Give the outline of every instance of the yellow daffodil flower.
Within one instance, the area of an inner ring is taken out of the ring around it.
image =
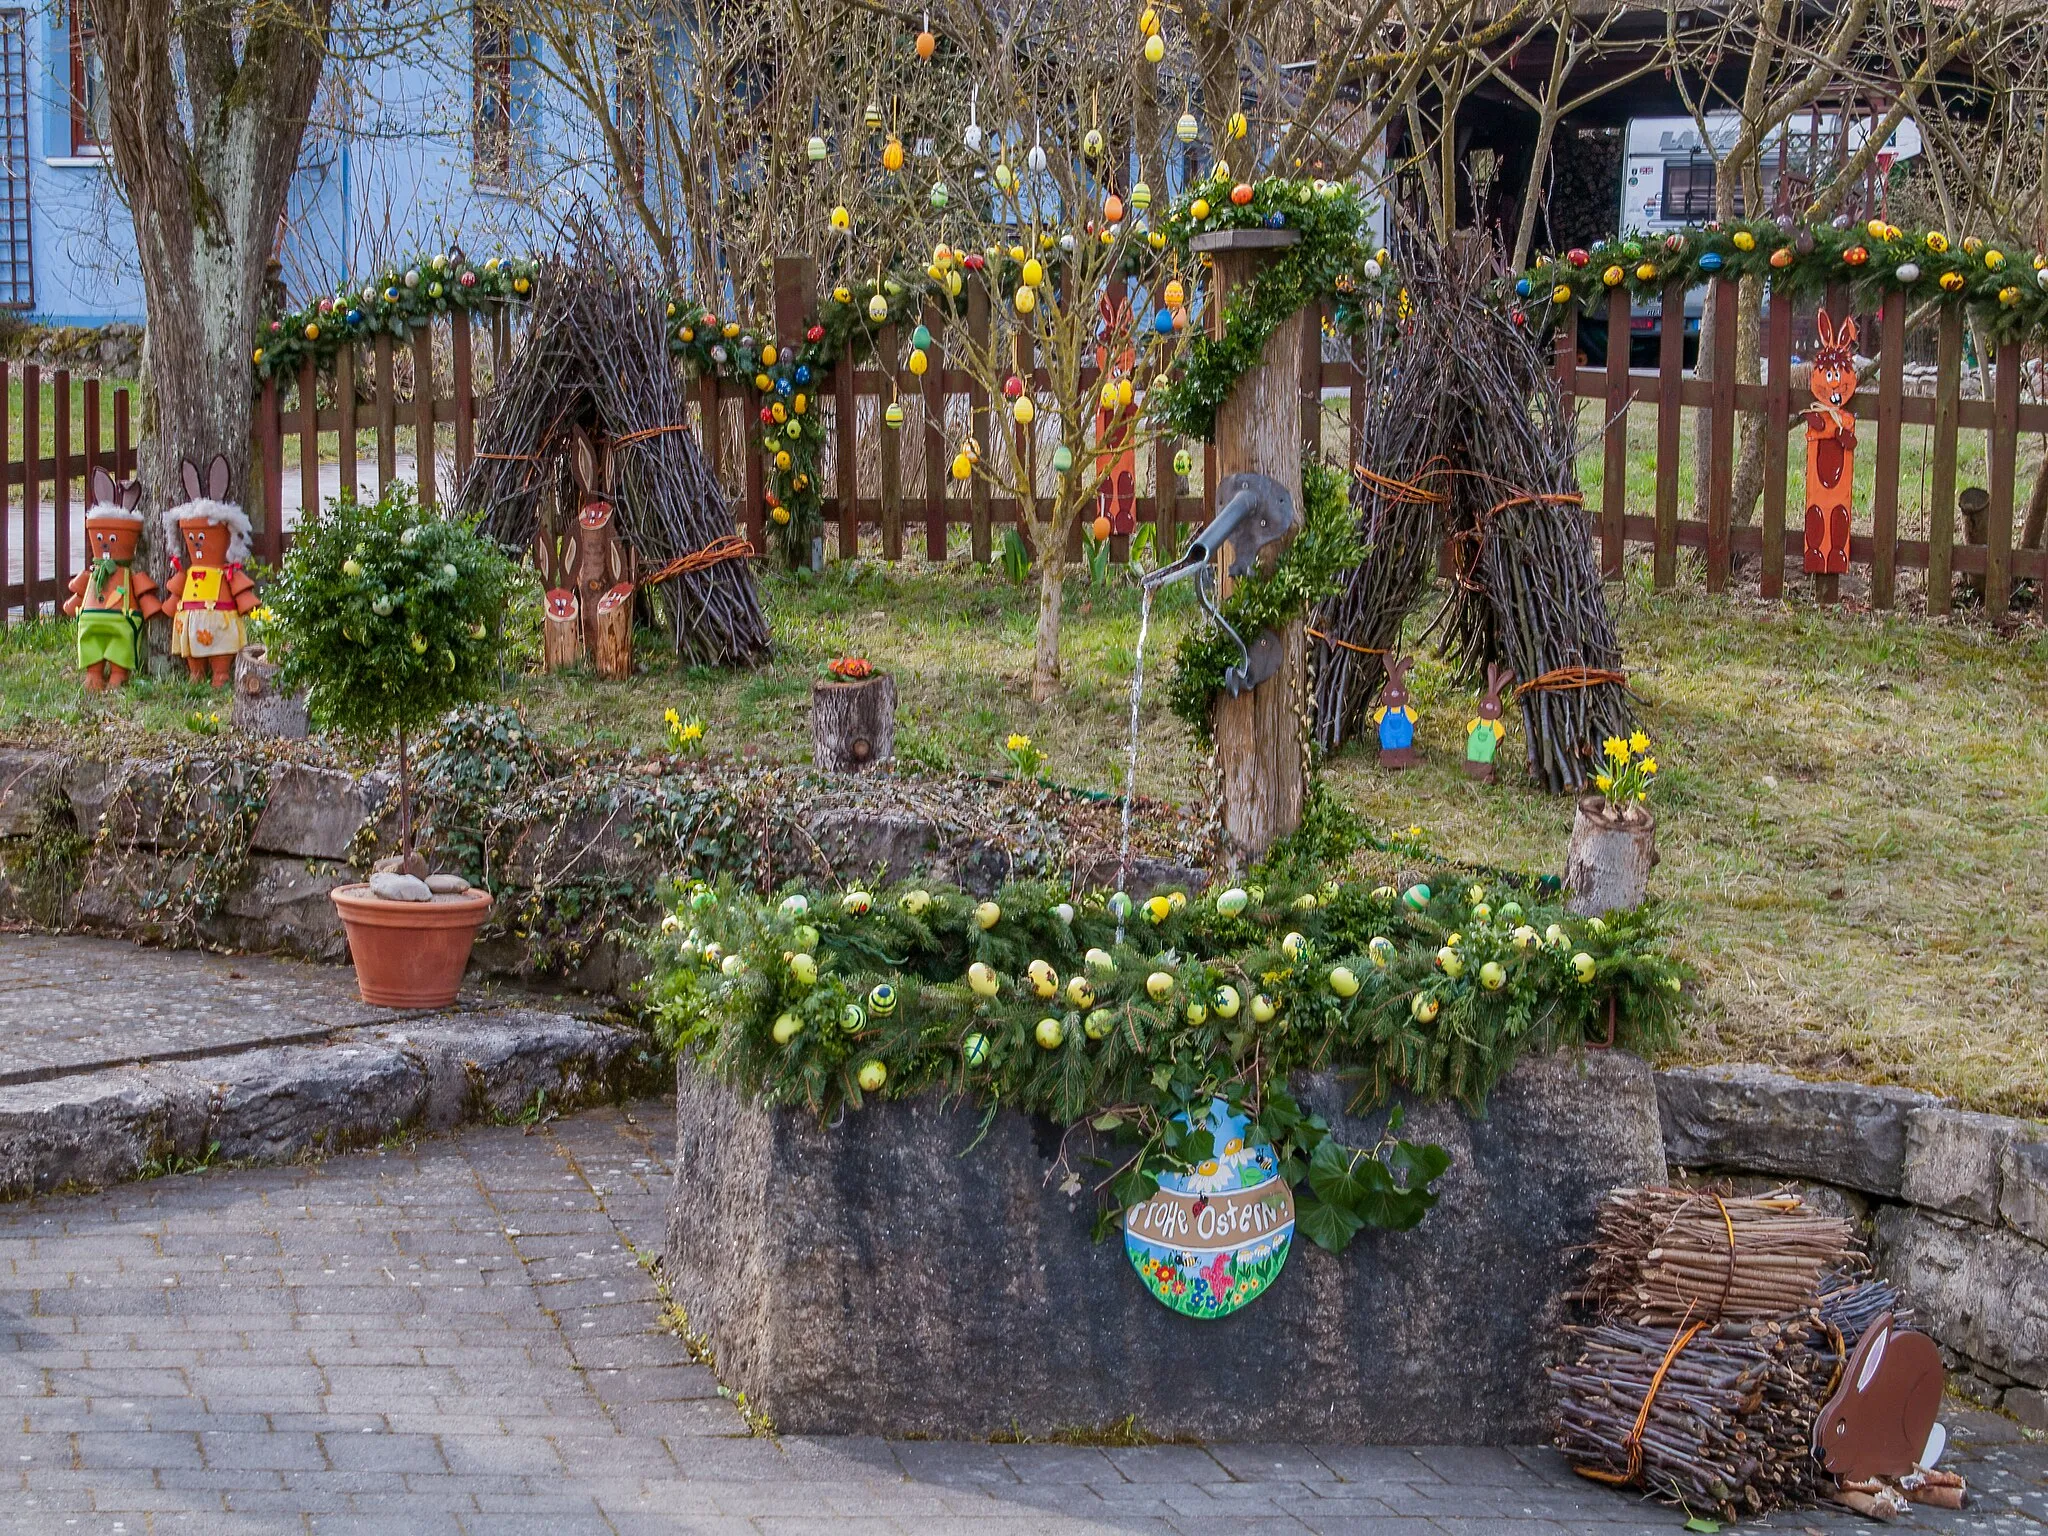
[[[1630,754],[1627,743],[1620,738],[1606,738],[1603,744],[1603,752],[1606,757],[1618,763],[1626,761]]]
[[[1646,733],[1639,730],[1632,734],[1629,740],[1630,750],[1639,755],[1647,752],[1650,744]]]

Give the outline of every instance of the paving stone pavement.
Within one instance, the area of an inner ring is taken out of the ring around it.
[[[1547,1450],[1229,1445],[1108,1448],[747,1436],[737,1409],[658,1321],[656,1283],[635,1257],[660,1242],[672,1106],[651,1101],[538,1126],[486,1128],[310,1166],[194,1174],[0,1209],[0,1393],[12,1400],[0,1450],[0,1533],[548,1533],[854,1533],[1317,1532],[1330,1536],[1532,1536],[1536,1533],[1674,1533],[1683,1516],[1579,1481]],[[2048,1448],[1990,1415],[1950,1415],[1979,1504],[1928,1527],[2016,1536],[2048,1530]],[[1768,1523],[1775,1530],[1835,1533],[1861,1522],[1803,1511]]]
[[[262,1046],[323,1039],[338,1030],[403,1020],[410,1014],[361,1002],[352,969],[260,955],[217,955],[201,951],[142,948],[122,940],[32,933],[0,933],[0,1085],[36,1081],[139,1061],[187,1059]],[[557,1012],[595,1012],[586,999],[502,983],[474,981],[464,986],[459,1008],[474,1009],[542,1004]]]

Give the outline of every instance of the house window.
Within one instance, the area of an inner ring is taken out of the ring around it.
[[[531,32],[514,25],[500,0],[475,0],[472,6],[473,148],[476,180],[502,184],[513,180],[521,169],[536,114],[537,84]]]
[[[73,5],[69,13],[70,151],[73,156],[82,157],[104,153],[108,143],[108,102],[104,68],[89,12],[82,3]]]

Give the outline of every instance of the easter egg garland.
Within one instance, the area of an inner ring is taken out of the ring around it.
[[[1604,1037],[1613,1016],[1626,1046],[1652,1049],[1675,1038],[1687,971],[1667,953],[1653,910],[1611,914],[1600,925],[1569,916],[1536,882],[1516,892],[1532,920],[1558,928],[1566,944],[1519,945],[1509,924],[1478,916],[1464,878],[1445,872],[1421,907],[1362,883],[1282,882],[1166,903],[1162,917],[1119,926],[1112,895],[1029,881],[1008,885],[989,902],[949,886],[875,892],[863,903],[811,891],[802,911],[727,884],[679,891],[661,931],[644,942],[653,966],[648,996],[658,1034],[702,1070],[773,1106],[803,1107],[827,1120],[877,1094],[908,1098],[934,1090],[1090,1128],[1118,1143],[1119,1175],[1104,1192],[1102,1231],[1174,1175],[1213,1155],[1196,1127],[1216,1100],[1253,1122],[1246,1136],[1272,1148],[1295,1201],[1299,1232],[1335,1251],[1364,1225],[1413,1226],[1434,1202],[1427,1185],[1448,1162],[1441,1150],[1386,1141],[1374,1149],[1345,1149],[1288,1094],[1289,1074],[1312,1067],[1354,1074],[1372,1101],[1401,1092],[1478,1106],[1520,1055]],[[782,958],[800,921],[818,935],[802,977]],[[1340,1164],[1359,1171],[1357,1184],[1316,1178],[1316,1168]],[[1454,933],[1464,965],[1451,975],[1438,958]]]

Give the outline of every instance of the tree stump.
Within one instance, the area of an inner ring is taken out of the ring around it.
[[[1568,890],[1567,910],[1579,916],[1596,916],[1637,906],[1645,899],[1651,869],[1657,864],[1654,815],[1638,804],[1619,812],[1610,809],[1602,795],[1589,795],[1579,799],[1563,877]]]
[[[1240,696],[1219,695],[1214,708],[1215,757],[1218,766],[1226,863],[1235,870],[1259,861],[1277,839],[1299,828],[1307,789],[1305,714],[1307,703],[1306,618],[1296,618],[1281,630],[1282,665],[1264,682]],[[1301,471],[1303,357],[1306,346],[1316,345],[1318,310],[1310,309],[1307,321],[1281,324],[1267,342],[1259,365],[1247,370],[1218,410],[1214,433],[1218,479],[1248,470],[1279,481],[1294,502],[1297,533],[1304,514]],[[1300,238],[1293,231],[1226,230],[1197,237],[1196,247],[1213,255],[1215,284],[1209,310],[1218,325],[1232,289],[1252,277],[1278,249]],[[1291,535],[1261,552],[1262,569],[1276,563]],[[1226,543],[1219,560],[1226,571],[1233,555]],[[1219,583],[1219,600],[1229,592],[1226,576]],[[1259,636],[1248,634],[1242,638],[1251,646]]]
[[[238,653],[234,666],[231,722],[237,730],[252,736],[286,739],[304,739],[310,732],[305,696],[281,692],[274,681],[280,666],[269,659],[265,645],[249,644]]]
[[[583,627],[574,592],[566,587],[547,591],[543,620],[542,662],[544,671],[557,672],[574,666],[584,660]]]
[[[816,767],[825,772],[857,772],[892,759],[896,690],[892,677],[882,674],[858,681],[814,681],[810,718]]]
[[[592,661],[597,677],[622,681],[630,677],[632,668],[633,587],[623,584],[603,594],[597,601],[591,627],[594,637]]]

